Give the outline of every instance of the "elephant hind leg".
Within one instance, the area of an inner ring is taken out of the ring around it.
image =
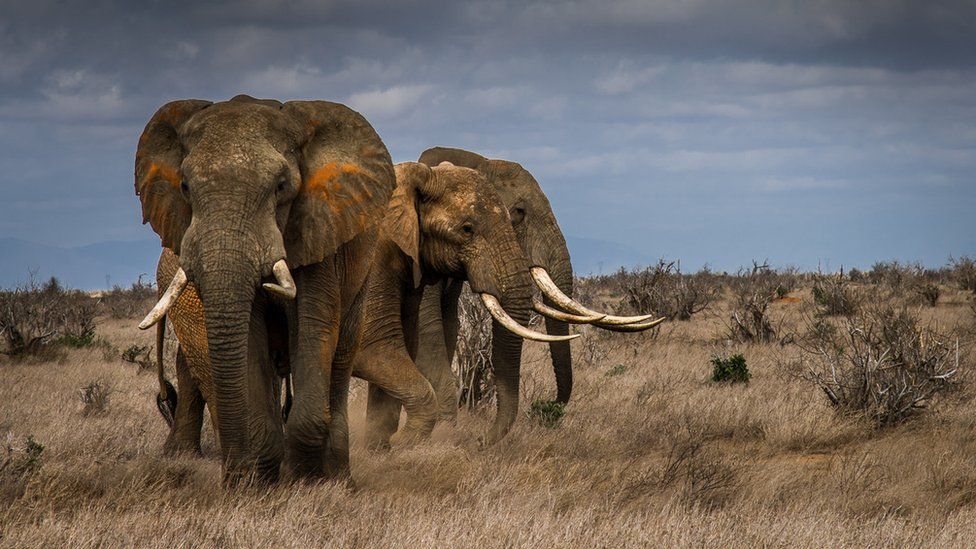
[[[369,445],[383,447],[388,443],[412,442],[429,436],[437,419],[438,407],[433,388],[403,349],[389,351],[365,350],[357,362],[356,375],[370,383],[369,398],[367,405],[367,441]],[[402,432],[390,437],[396,431],[401,403],[407,412],[407,419]]]
[[[183,453],[201,454],[201,433],[205,403],[203,396],[198,385],[191,374],[181,345],[177,350],[176,363],[177,378],[179,387],[179,394],[172,428],[164,446],[164,453],[171,455]]]

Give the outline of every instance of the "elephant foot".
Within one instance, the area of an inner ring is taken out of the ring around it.
[[[429,438],[434,426],[434,420],[426,423],[421,427],[417,428],[412,428],[408,425],[401,430],[393,434],[389,439],[389,445],[392,447],[400,448],[413,446]]]
[[[201,457],[203,454],[199,440],[183,440],[171,434],[167,439],[163,447],[163,455],[168,457],[183,456]]]
[[[372,452],[385,452],[391,449],[390,437],[372,436],[368,436],[365,443],[366,449]]]

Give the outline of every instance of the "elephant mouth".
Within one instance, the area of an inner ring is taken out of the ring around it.
[[[179,267],[166,290],[151,310],[138,326],[140,330],[145,330],[153,326],[162,319],[177,301],[187,286],[189,281],[185,271]],[[272,270],[276,283],[269,282],[262,284],[263,288],[271,293],[286,299],[291,300],[295,298],[297,289],[285,259],[280,259],[273,265]]]

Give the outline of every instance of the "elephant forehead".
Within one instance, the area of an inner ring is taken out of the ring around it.
[[[237,178],[262,178],[271,177],[280,172],[286,163],[285,157],[269,143],[257,141],[221,141],[217,139],[206,139],[200,141],[196,147],[192,148],[183,163],[184,175],[194,179],[220,179],[228,177]]]

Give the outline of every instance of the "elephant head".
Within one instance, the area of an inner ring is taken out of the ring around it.
[[[496,191],[507,209],[519,243],[528,261],[532,276],[542,291],[546,303],[534,303],[535,310],[546,317],[547,333],[555,335],[569,334],[568,322],[579,323],[591,323],[604,328],[631,331],[650,328],[658,322],[648,323],[650,316],[628,317],[616,317],[593,311],[572,300],[574,276],[568,248],[548,199],[533,176],[518,163],[505,160],[489,159],[472,152],[456,148],[434,147],[423,152],[418,162],[431,166],[446,162],[476,170],[483,175]],[[549,343],[557,385],[557,402],[569,402],[573,383],[570,347],[566,340]],[[553,309],[554,304],[573,314]]]
[[[478,294],[494,319],[492,357],[498,392],[498,414],[486,441],[491,443],[501,438],[512,425],[517,413],[522,338],[543,341],[566,341],[577,336],[552,336],[536,332],[526,327],[532,307],[532,285],[527,262],[517,239],[509,213],[498,194],[478,171],[445,163],[432,168],[420,163],[403,163],[396,166],[397,186],[384,225],[384,231],[410,259],[414,267],[413,282],[418,285],[421,276],[429,283],[442,276],[467,281],[473,292]]]
[[[181,267],[164,295],[140,326],[145,329],[161,319],[189,281],[196,285],[203,305],[214,383],[219,441],[228,475],[243,470],[249,447],[246,369],[251,308],[257,292],[263,290],[286,300],[295,298],[297,288],[290,271],[322,260],[381,219],[394,185],[393,162],[379,137],[362,116],[340,104],[321,101],[294,101],[286,103],[240,96],[221,103],[197,100],[174,101],[161,107],[152,117],[139,140],[135,166],[135,190],[142,203],[143,218],[161,238],[162,245],[178,254]]]

